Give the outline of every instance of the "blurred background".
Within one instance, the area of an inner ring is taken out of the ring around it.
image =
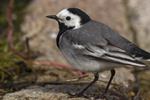
[[[55,39],[57,35],[58,30],[58,26],[56,22],[48,19],[44,16],[52,14],[56,14],[64,8],[72,7],[76,7],[81,9],[91,16],[92,19],[99,21],[106,24],[134,43],[145,50],[150,52],[150,12],[150,0],[0,0],[0,62],[0,99],[7,100],[20,100],[20,98],[31,98],[28,100],[57,100],[63,96],[59,94],[48,96],[49,94],[53,94],[52,89],[55,90],[55,86],[51,87],[51,84],[55,85],[54,83],[58,84],[63,83],[68,83],[72,84],[79,83],[89,83],[93,77],[91,73],[84,74],[77,72],[73,71],[69,68],[72,66],[67,63],[59,51],[56,46]],[[117,69],[117,73],[113,81],[113,83],[118,85],[110,87],[114,92],[119,90],[121,94],[125,99],[124,100],[150,100],[150,71],[134,72],[136,71],[129,69],[121,68]],[[105,87],[105,82],[107,82],[110,76],[110,72],[100,73],[100,79],[98,83],[101,87]],[[40,90],[40,94],[34,95],[37,99],[32,99],[33,95],[35,91],[35,93]],[[43,92],[45,88],[48,92]],[[62,91],[67,89],[63,87]],[[113,99],[116,100],[122,100],[124,99]],[[52,88],[46,87],[47,85]],[[138,87],[140,84],[140,90]]]

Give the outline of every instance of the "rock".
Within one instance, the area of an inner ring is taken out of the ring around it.
[[[29,37],[30,39],[30,45],[33,50],[41,52],[45,55],[44,56],[40,56],[37,60],[49,60],[64,63],[66,63],[65,59],[61,56],[57,49],[55,41],[55,37],[58,31],[58,27],[56,22],[53,21],[46,18],[45,16],[50,14],[54,14],[58,13],[61,9],[71,7],[75,7],[80,8],[87,12],[92,18],[98,21],[100,21],[108,25],[119,32],[121,34],[126,37],[128,37],[131,41],[132,39],[132,35],[129,28],[128,27],[128,23],[126,18],[124,4],[123,5],[123,0],[95,0],[94,2],[91,0],[60,0],[62,1],[54,0],[33,0],[29,6],[28,6],[26,15],[25,16],[25,20],[23,24],[22,25],[22,31],[27,34],[23,37]],[[134,77],[133,76],[130,72],[129,70],[122,68],[121,69],[117,69],[117,73],[114,79],[114,82],[119,84],[123,84],[124,86],[128,86],[128,82],[130,81],[134,81]],[[108,80],[110,76],[110,72],[105,72],[100,75],[101,79]],[[125,76],[128,75],[128,77]]]
[[[136,32],[137,34],[136,33],[137,37],[136,35],[138,41],[137,41],[140,47],[143,47],[141,48],[148,50],[146,51],[150,51],[150,27],[149,28],[150,24],[150,12],[149,14],[150,8],[150,4],[149,6],[150,0],[128,0],[128,1],[127,5],[128,3],[129,14],[131,22],[131,24]]]
[[[67,99],[67,95],[66,95],[62,93],[57,93],[56,95],[55,91],[53,94],[53,92],[49,92],[49,89],[47,88],[42,87],[38,86],[34,86],[27,89],[24,89],[20,91],[14,93],[6,94],[3,98],[3,100],[58,100],[63,99],[61,98]]]
[[[2,100],[94,100],[94,96],[95,97],[103,93],[101,92],[103,89],[101,88],[97,85],[95,85],[88,90],[86,91],[85,95],[88,97],[84,98],[86,97],[76,97],[76,96],[72,98],[71,99],[69,95],[67,94],[70,93],[76,93],[80,90],[86,85],[84,84],[78,84],[74,85],[48,85],[41,87],[43,86],[31,86],[25,89],[23,89],[19,91],[13,93],[9,93],[4,96]],[[118,92],[114,90],[115,91],[111,91],[110,94],[107,95],[107,98],[115,100],[127,100],[127,97],[125,95],[121,95],[119,92],[118,90]],[[105,100],[107,99],[103,99],[99,98],[99,99],[96,100]],[[118,99],[113,99],[116,98]],[[99,90],[101,89],[101,91]]]

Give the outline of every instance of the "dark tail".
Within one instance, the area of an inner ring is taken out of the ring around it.
[[[135,56],[136,57],[142,58],[144,60],[149,60],[150,58],[150,53],[144,50],[137,47],[133,47],[131,51],[131,54]]]

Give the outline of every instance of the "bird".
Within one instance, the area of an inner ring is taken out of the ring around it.
[[[56,40],[56,43],[59,49],[66,59],[73,67],[75,69],[85,72],[92,72],[94,76],[94,78],[87,86],[77,93],[76,92],[76,96],[82,96],[86,90],[96,82],[99,78],[99,73],[105,71],[110,71],[111,75],[105,90],[104,93],[108,93],[107,92],[111,83],[116,72],[115,69],[121,67],[125,65],[130,65],[134,67],[132,68],[147,68],[147,65],[142,61],[149,61],[150,59],[150,53],[138,47],[138,46],[122,36],[116,31],[111,28],[107,25],[101,22],[96,21],[92,19],[89,15],[82,10],[78,8],[67,8],[63,9],[55,15],[49,15],[45,17],[56,20],[58,22],[59,30]]]

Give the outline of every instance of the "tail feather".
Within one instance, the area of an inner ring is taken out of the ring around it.
[[[144,60],[150,60],[150,53],[144,50],[139,48],[140,47],[135,46],[134,48],[133,46],[131,50],[130,48],[130,55],[131,53],[134,57],[141,58]]]

